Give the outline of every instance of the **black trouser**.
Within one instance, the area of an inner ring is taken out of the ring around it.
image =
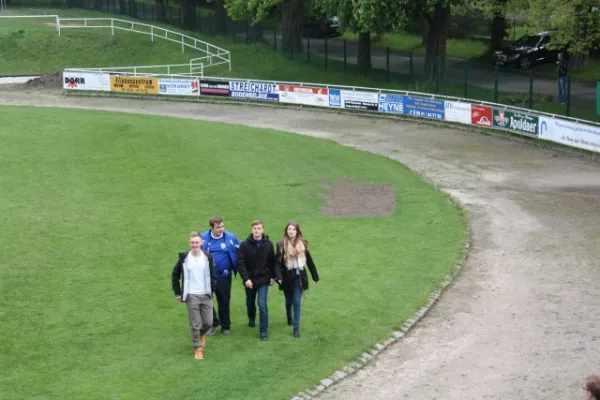
[[[230,276],[216,279],[217,283],[215,293],[218,305],[218,316],[213,305],[213,328],[220,324],[222,330],[230,330],[231,325],[230,316],[230,306],[231,290],[232,276]]]

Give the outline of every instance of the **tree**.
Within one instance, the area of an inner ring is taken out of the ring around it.
[[[407,15],[406,11],[411,0],[314,0],[315,2],[314,7],[327,15],[337,15],[344,30],[348,29],[354,32],[358,33],[358,58],[357,62],[359,69],[365,71],[371,67],[371,41],[372,35],[376,37],[405,25],[407,22]]]
[[[530,25],[541,30],[552,30],[552,40],[548,47],[555,49],[566,50],[571,54],[571,66],[576,68],[583,64],[592,50],[600,49],[600,2],[596,0],[519,0],[526,2],[527,18]]]
[[[282,28],[282,38],[281,42],[282,50],[287,53],[300,53],[303,51],[302,36],[302,30],[306,13],[310,6],[310,0],[224,0],[229,15],[234,19],[240,20],[251,17],[253,25],[272,17],[280,19]]]

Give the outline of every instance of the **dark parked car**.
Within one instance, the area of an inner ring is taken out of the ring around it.
[[[318,18],[311,16],[306,16],[305,21],[303,27],[303,36],[314,37],[318,38],[331,37],[336,37],[341,35],[341,32],[339,30],[339,20],[336,16],[328,18]]]
[[[551,32],[548,31],[525,35],[518,39],[509,46],[493,53],[492,57],[494,64],[501,66],[506,66],[513,65],[522,69],[530,69],[535,63],[555,62],[560,51],[548,49],[548,46],[551,41]]]

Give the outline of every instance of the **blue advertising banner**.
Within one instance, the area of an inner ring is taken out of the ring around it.
[[[405,95],[393,94],[380,93],[378,100],[378,111],[385,113],[391,113],[404,114],[404,101]]]
[[[235,98],[239,98],[274,101],[279,101],[278,85],[274,84],[257,82],[233,81],[229,81],[230,91],[230,97]]]
[[[443,120],[445,117],[445,104],[444,100],[426,98],[411,96],[405,96],[404,101],[404,114],[431,119],[439,119]]]
[[[341,94],[341,90],[337,89],[329,89],[329,106],[332,107],[342,107]]]

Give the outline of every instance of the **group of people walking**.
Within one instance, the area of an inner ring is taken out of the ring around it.
[[[195,358],[202,359],[207,336],[214,335],[220,324],[223,336],[229,336],[231,328],[230,307],[232,280],[239,273],[245,289],[248,327],[256,327],[257,302],[259,317],[259,334],[261,340],[268,340],[269,319],[267,301],[268,288],[276,283],[284,293],[287,324],[293,327],[293,337],[300,337],[299,329],[302,293],[309,289],[308,270],[314,282],[319,282],[319,275],[301,230],[297,222],[291,221],[287,224],[281,239],[274,244],[264,232],[264,223],[258,219],[251,223],[251,232],[242,243],[233,233],[225,230],[223,217],[212,217],[209,222],[209,229],[201,233],[191,231],[189,240],[190,248],[180,253],[172,271],[172,288],[177,300],[186,304]],[[213,293],[217,299],[218,313],[214,308]]]

